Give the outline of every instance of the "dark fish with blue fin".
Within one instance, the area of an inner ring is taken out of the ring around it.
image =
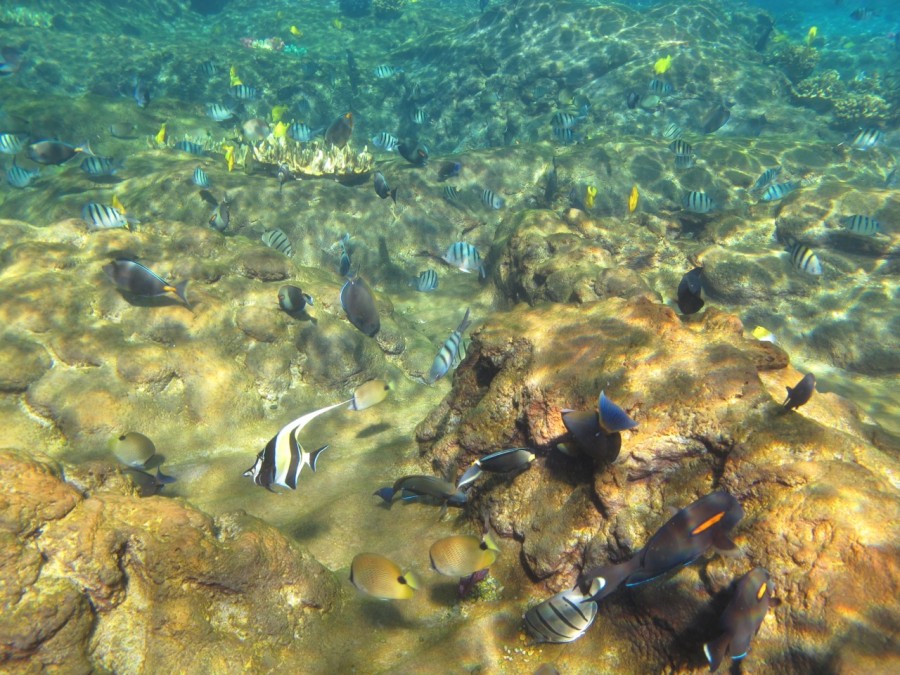
[[[594,409],[590,411],[579,411],[567,410],[562,413],[563,423],[574,441],[576,446],[580,452],[594,460],[595,464],[602,465],[610,464],[616,460],[621,450],[622,442],[621,432],[607,433],[602,429],[598,410]],[[569,455],[567,449],[558,444],[557,448]]]
[[[757,567],[745,575],[737,582],[733,596],[719,620],[720,637],[703,645],[703,649],[712,673],[717,671],[723,660],[729,656],[733,662],[742,660],[749,651],[751,641],[758,631],[768,611],[772,591],[769,574],[765,569]]]
[[[364,334],[373,338],[377,334],[380,328],[380,320],[374,297],[368,286],[362,278],[358,276],[347,281],[342,288],[340,294],[340,301],[350,323]]]
[[[730,551],[736,549],[736,545],[727,537],[729,533],[743,517],[744,511],[736,499],[728,493],[720,491],[706,495],[680,511],[668,521],[651,537],[646,546],[626,562],[592,568],[582,574],[583,583],[597,578],[602,580],[600,591],[590,597],[595,601],[607,596],[624,583],[628,587],[636,586],[650,581],[693,562],[713,547],[721,551]]]
[[[188,140],[183,140],[175,144],[175,148],[184,152],[199,156],[205,155],[205,151],[202,145]]]
[[[755,191],[760,190],[771,184],[780,174],[782,170],[781,166],[766,169],[758,178],[751,189],[751,191]]]
[[[677,291],[677,303],[679,308],[683,314],[688,315],[698,312],[705,304],[701,296],[702,285],[701,287],[702,268],[697,267],[685,274],[680,281]]]
[[[71,159],[80,152],[93,155],[87,143],[78,146],[74,146],[55,140],[44,140],[32,144],[28,146],[27,154],[30,159],[38,163],[48,165],[59,165],[64,163]]]
[[[715,204],[706,193],[698,191],[689,191],[682,200],[683,207],[688,211],[699,214],[704,214],[708,213],[715,208]]]
[[[815,276],[823,275],[823,269],[821,263],[813,250],[801,242],[797,242],[789,250],[791,264],[796,268],[806,273]]]
[[[115,175],[118,169],[122,167],[123,162],[110,157],[104,157],[93,155],[89,155],[83,160],[80,165],[81,170],[93,177],[99,177]]]
[[[761,196],[760,199],[767,202],[777,201],[793,193],[800,185],[798,181],[788,181],[781,183],[774,183],[769,186]]]
[[[881,228],[880,224],[876,219],[866,216],[857,214],[844,218],[842,222],[845,228],[852,233],[867,236],[873,236],[878,233]]]
[[[103,270],[119,289],[139,296],[152,297],[162,296],[171,293],[175,294],[185,305],[189,306],[185,293],[188,280],[175,284],[168,282],[148,268],[134,261],[125,259],[117,259],[103,267]]]
[[[343,115],[335,119],[326,130],[325,135],[326,142],[338,148],[343,148],[349,140],[352,134],[354,126],[354,118],[352,112],[348,112]]]
[[[137,489],[139,497],[144,498],[158,495],[166,485],[175,482],[175,477],[162,474],[160,466],[157,466],[155,475],[137,468],[127,468],[123,472],[132,482]]]
[[[730,119],[731,113],[724,105],[718,104],[710,110],[701,122],[701,126],[703,133],[708,134],[713,133],[725,126]]]
[[[523,470],[529,467],[536,457],[528,448],[512,448],[494,452],[475,461],[463,474],[457,482],[457,489],[463,488],[476,480],[485,471],[493,473],[506,473]]]
[[[482,260],[480,255],[475,246],[468,243],[460,241],[453,244],[449,247],[442,258],[444,261],[463,272],[468,273],[477,270],[482,278],[486,277]]]
[[[815,376],[811,373],[807,373],[794,388],[786,387],[787,393],[787,397],[783,404],[786,409],[791,410],[797,409],[809,401],[812,395],[815,390],[816,384]]]
[[[429,292],[438,288],[438,274],[433,270],[425,270],[418,275],[415,279],[410,282],[410,285],[420,292]]]
[[[277,296],[279,305],[282,310],[289,314],[294,314],[303,311],[307,305],[314,306],[314,301],[312,296],[303,292],[300,288],[290,285],[280,287]]]
[[[462,164],[459,162],[446,162],[440,166],[438,173],[438,181],[443,181],[458,176],[462,168]]]
[[[605,396],[605,392],[601,391],[598,401],[599,421],[601,428],[608,434],[616,433],[636,428],[638,425],[622,408]]]
[[[29,170],[19,166],[14,162],[12,166],[7,170],[6,175],[7,183],[12,187],[22,189],[28,187],[34,180],[40,176],[40,169]]]
[[[393,202],[396,203],[397,188],[391,189],[388,184],[385,178],[381,172],[374,172],[374,186],[376,193],[381,199],[392,198]]]
[[[434,360],[426,380],[427,384],[432,384],[445,375],[450,369],[458,353],[463,334],[470,324],[469,317],[471,311],[467,308],[463,318],[456,330],[447,339],[441,347]]]
[[[412,144],[406,141],[401,141],[397,147],[399,154],[410,163],[417,166],[425,166],[429,158],[429,152],[427,147],[422,144]]]
[[[266,232],[261,236],[261,240],[268,246],[288,257],[293,257],[293,249],[290,241],[286,234],[279,228],[275,228]]]
[[[599,591],[600,581],[594,580],[587,594],[581,592],[578,587],[559,593],[531,608],[524,615],[525,628],[538,643],[568,643],[577,640],[590,628],[598,612],[598,605],[590,596]]]
[[[322,446],[311,453],[307,452],[298,441],[299,432],[314,418],[324,413],[345,405],[344,401],[308,413],[282,427],[258,454],[255,463],[242,475],[253,478],[254,483],[272,491],[272,486],[276,485],[295,490],[300,474],[304,466],[309,466],[315,473],[319,456],[327,449],[328,445]]]

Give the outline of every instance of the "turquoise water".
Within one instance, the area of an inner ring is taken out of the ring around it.
[[[716,312],[741,320],[747,346],[770,334],[793,368],[750,375],[747,398],[762,392],[778,405],[803,373],[815,373],[817,393],[801,413],[834,435],[820,455],[872,468],[882,485],[897,489],[896,458],[900,428],[898,293],[900,10],[891,2],[624,3],[511,1],[252,2],[248,1],[72,2],[1,3],[0,129],[8,146],[0,195],[3,357],[10,375],[3,389],[0,446],[36,449],[73,466],[116,462],[107,442],[129,429],[151,436],[173,482],[160,492],[216,516],[241,509],[275,527],[329,569],[341,582],[341,602],[297,642],[298,653],[315,654],[303,672],[530,672],[547,662],[564,672],[686,671],[706,666],[702,650],[727,602],[725,571],[686,572],[684,613],[658,619],[668,629],[642,629],[643,614],[622,602],[599,608],[603,623],[572,644],[535,646],[521,627],[524,610],[572,585],[595,539],[627,558],[665,522],[667,509],[684,507],[717,483],[658,460],[655,471],[677,473],[670,486],[606,504],[602,472],[560,470],[556,443],[565,433],[557,413],[605,386],[648,428],[654,404],[675,418],[684,406],[653,398],[712,357],[685,336],[678,359],[661,364],[664,382],[642,379],[646,392],[629,389],[624,374],[592,372],[611,349],[646,367],[654,357],[623,319],[622,345],[566,343],[551,327],[610,299],[645,297],[697,333]],[[488,438],[535,448],[535,467],[519,477],[476,483],[464,509],[395,505],[387,511],[371,493],[406,474],[438,474],[453,482]],[[307,452],[329,443],[316,473],[303,469],[297,491],[274,496],[242,475],[279,429],[300,415],[350,398],[359,385],[377,378],[391,383],[388,400],[366,410],[326,413],[303,432]],[[429,571],[429,544],[447,535],[480,534],[486,517],[500,536],[500,553],[481,601],[460,601],[454,583]],[[834,625],[791,657],[797,609],[771,610],[747,671],[816,672],[842,638]],[[375,551],[425,576],[425,587],[408,603],[367,599],[347,582],[354,555]],[[504,383],[512,403],[484,412],[500,357],[481,353],[481,329],[499,344],[526,334],[542,359]],[[381,325],[373,337],[342,299],[343,274],[359,273],[373,290]],[[429,369],[468,308],[474,323],[460,339],[477,354],[429,385]],[[113,259],[137,259],[160,277],[154,291],[117,287],[102,268]],[[561,531],[559,567],[536,574],[546,552],[522,548],[531,531]],[[687,316],[677,300],[681,278],[698,266],[704,306]],[[277,292],[289,283],[315,298],[303,312],[281,311]],[[776,166],[787,193],[769,202],[753,183]],[[717,428],[732,447],[768,430],[753,417],[745,434]],[[445,260],[459,240],[477,248],[481,260]],[[822,269],[789,261],[794,244],[810,248]],[[438,273],[438,288],[426,293],[410,285],[426,269]],[[792,568],[771,568],[776,589],[789,584]],[[688,432],[657,429],[662,447]],[[534,498],[517,518],[509,505],[524,495]],[[187,279],[186,305],[167,287]],[[486,427],[457,425],[480,415],[495,421]],[[753,488],[736,482],[750,513]],[[708,404],[717,394],[684,386]],[[518,418],[509,411],[528,399],[533,405]]]

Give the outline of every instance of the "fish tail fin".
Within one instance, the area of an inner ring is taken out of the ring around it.
[[[715,672],[721,664],[729,650],[729,636],[725,634],[711,642],[704,643],[703,650],[709,664],[710,672]]]
[[[85,140],[80,144],[75,147],[75,151],[84,153],[88,155],[94,156],[95,154],[91,148],[88,140]]]
[[[186,288],[189,280],[184,280],[175,285],[174,292],[179,299],[186,305],[184,306],[190,307],[190,303],[188,301],[186,297]]]
[[[389,194],[395,204],[397,200],[397,188],[393,188]]]
[[[581,574],[581,587],[587,586],[592,594],[584,599],[597,602],[616,591],[628,578],[634,572],[639,568],[641,556],[639,551],[630,560],[620,563],[591,568]],[[599,586],[595,586],[596,581],[600,581]]]
[[[303,294],[307,302],[310,306],[314,306],[314,300],[312,296],[308,294]]]
[[[163,474],[162,473],[159,466],[157,466],[156,478],[159,483],[164,484],[169,484],[174,482],[177,480],[175,477]]]
[[[416,574],[411,571],[408,571],[402,574],[402,578],[409,587],[414,590],[418,590],[421,584],[420,580]]]
[[[324,445],[319,448],[311,453],[310,458],[310,466],[314,473],[316,471],[317,463],[319,457],[321,453],[328,449],[329,445]]]
[[[782,406],[786,406],[787,404],[790,400],[793,393],[793,389],[791,387],[787,386],[786,385],[786,389],[787,397],[782,405]]]
[[[465,330],[469,327],[471,323],[469,319],[470,313],[470,308],[467,308],[464,316],[457,330],[460,336],[464,333]]]

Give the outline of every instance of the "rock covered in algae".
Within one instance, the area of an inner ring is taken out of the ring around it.
[[[61,479],[61,468],[44,456],[3,449],[0,453],[0,472],[5,488],[0,498],[0,568],[4,582],[0,587],[0,662],[12,672],[42,668],[76,672],[96,671],[139,672],[156,663],[176,664],[187,672],[227,672],[237,664],[255,670],[296,657],[290,637],[303,631],[318,614],[333,608],[339,583],[323,566],[293,546],[279,531],[241,512],[213,518],[177,500],[160,497],[141,499],[107,480],[100,484],[77,468],[67,467],[65,472],[92,489],[87,495]]]
[[[699,323],[684,324],[672,310],[643,298],[561,306],[521,307],[492,317],[474,334],[468,360],[460,366],[449,397],[416,429],[421,450],[437,471],[456,476],[475,458],[496,447],[531,446],[539,456],[528,471],[511,480],[476,484],[469,499],[499,533],[520,540],[525,570],[547,588],[539,594],[570,588],[583,566],[628,559],[676,509],[717,488],[737,496],[747,514],[734,532],[741,551],[736,557],[708,556],[671,577],[633,590],[624,590],[604,601],[603,645],[578,644],[597,671],[620,669],[622,663],[637,664],[629,672],[690,669],[702,663],[702,645],[716,619],[715,609],[730,581],[758,564],[770,571],[781,605],[772,610],[753,646],[753,659],[783,670],[814,672],[837,660],[851,671],[882,667],[889,654],[882,621],[900,610],[896,593],[900,500],[891,481],[900,467],[891,454],[871,445],[871,433],[852,404],[831,394],[818,393],[800,414],[783,411],[784,386],[800,379],[779,348],[745,339],[740,321],[713,308],[702,314]],[[553,449],[566,433],[559,414],[564,408],[591,409],[602,387],[641,425],[624,435],[622,453],[614,464],[599,468]]]
[[[253,157],[259,162],[274,168],[286,165],[293,175],[308,177],[330,177],[346,182],[363,181],[373,168],[373,156],[365,149],[356,152],[349,143],[341,148],[328,143],[318,141],[302,144],[285,137],[275,139],[267,139],[252,147]]]

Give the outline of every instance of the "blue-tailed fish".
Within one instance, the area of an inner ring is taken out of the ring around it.
[[[467,496],[451,483],[435,476],[421,475],[409,475],[397,479],[391,487],[382,488],[374,493],[390,504],[399,501],[407,503],[414,501],[447,507],[447,505],[462,506],[467,502]]]
[[[682,314],[688,315],[696,313],[703,307],[705,303],[701,296],[702,292],[702,267],[696,267],[685,274],[682,278],[677,289],[677,303]]]
[[[103,270],[119,289],[139,296],[156,297],[172,293],[176,295],[189,308],[185,293],[188,280],[173,284],[168,282],[148,268],[134,261],[126,259],[117,259],[104,266]]]
[[[693,562],[713,547],[721,551],[730,551],[736,549],[736,545],[728,538],[728,534],[743,517],[744,511],[736,499],[728,493],[719,491],[704,496],[677,513],[650,538],[645,547],[626,562],[592,568],[582,574],[583,581],[601,580],[601,587],[597,593],[592,594],[591,599],[597,601],[610,594],[624,583],[626,587],[633,587],[650,581]]]
[[[71,159],[78,153],[93,154],[87,142],[77,146],[73,146],[56,140],[42,140],[28,146],[27,155],[31,160],[41,164],[50,165],[59,165],[64,163]]]
[[[277,296],[279,305],[282,310],[289,314],[294,314],[303,311],[307,305],[314,306],[314,301],[312,296],[304,292],[298,287],[291,285],[286,285],[279,288]]]
[[[386,600],[402,600],[411,598],[419,585],[418,579],[412,572],[404,572],[392,561],[380,555],[369,553],[362,553],[355,556],[351,564],[350,581],[359,591],[376,598]]]
[[[732,598],[719,620],[720,636],[716,639],[703,645],[703,650],[709,664],[711,673],[717,671],[723,660],[729,656],[734,662],[743,659],[749,651],[751,640],[757,633],[768,611],[772,590],[769,574],[765,569],[757,567],[738,580]]]
[[[563,422],[578,450],[583,454],[593,459],[595,463],[602,465],[615,461],[621,451],[622,441],[621,433],[617,432],[611,433],[604,431],[600,425],[600,417],[598,409],[587,411],[563,410],[562,415]],[[572,454],[567,443],[557,445],[558,449],[567,454]]]
[[[500,473],[507,473],[515,471],[521,471],[530,467],[536,456],[527,448],[512,448],[498,451],[489,454],[475,461],[463,474],[457,482],[457,490],[474,482],[483,472]]]
[[[600,582],[595,579],[586,595],[577,587],[559,593],[531,608],[524,615],[525,628],[537,643],[568,643],[578,639],[590,628],[597,614],[598,604],[589,597],[600,590]]]
[[[433,362],[428,376],[425,381],[430,385],[445,375],[449,370],[458,353],[463,334],[470,324],[469,317],[471,311],[467,308],[463,318],[456,330],[450,335],[441,347]]]
[[[362,277],[356,276],[345,283],[340,292],[340,301],[350,323],[364,334],[374,338],[380,329],[380,319],[375,301],[374,295]]]
[[[768,202],[777,201],[789,195],[798,189],[801,184],[797,181],[788,181],[781,183],[772,183],[761,195],[760,200]]]
[[[811,373],[807,373],[794,388],[786,387],[787,393],[787,397],[782,406],[789,410],[793,410],[800,407],[809,401],[816,387],[816,381],[815,376]]]
[[[499,550],[489,533],[482,538],[471,535],[454,535],[438,540],[430,547],[429,554],[432,568],[440,574],[452,577],[466,577],[491,566],[496,560]]]
[[[638,423],[631,419],[623,409],[605,396],[605,392],[601,391],[598,401],[599,419],[600,426],[606,433],[610,434],[632,429],[637,427]]]

